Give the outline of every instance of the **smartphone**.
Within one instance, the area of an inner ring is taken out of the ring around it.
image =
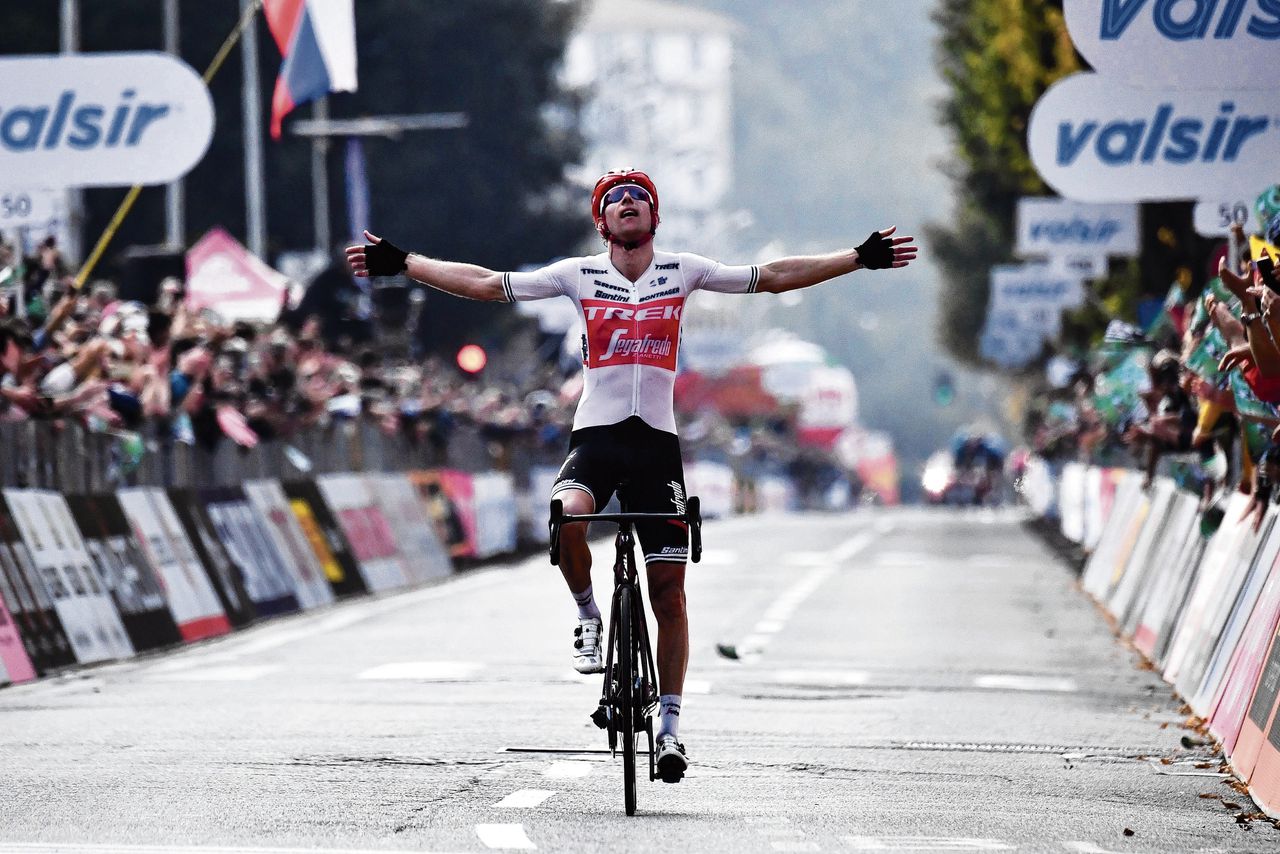
[[[1276,292],[1280,292],[1280,281],[1277,281],[1273,260],[1269,256],[1265,255],[1256,260],[1256,267],[1264,284],[1272,290]]]

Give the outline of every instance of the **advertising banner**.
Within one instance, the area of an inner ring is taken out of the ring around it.
[[[171,505],[187,539],[204,569],[231,625],[237,627],[252,623],[257,617],[257,612],[244,584],[245,572],[226,551],[195,490],[187,489],[172,489],[167,492]]]
[[[516,549],[517,517],[514,482],[509,474],[497,472],[488,472],[472,475],[474,508],[476,524],[475,556],[482,559],[496,555],[512,552]]]
[[[1196,233],[1206,237],[1227,237],[1232,223],[1239,223],[1247,234],[1258,233],[1261,228],[1254,209],[1243,197],[1232,201],[1200,201],[1195,204],[1193,211],[1193,222]]]
[[[1085,508],[1086,466],[1078,463],[1067,463],[1062,469],[1058,482],[1058,505],[1061,533],[1068,539],[1077,544],[1084,540]]]
[[[326,503],[337,519],[353,551],[366,585],[372,593],[406,586],[408,582],[399,559],[398,548],[389,524],[374,501],[361,475],[352,474],[326,474],[317,478],[316,483]]]
[[[147,561],[115,496],[108,494],[92,496],[78,495],[65,498],[99,578],[110,594],[135,650],[151,649],[181,642],[181,636],[169,610],[163,587],[154,569]]]
[[[36,672],[28,656],[18,627],[5,602],[7,595],[4,569],[0,566],[0,683],[19,683],[35,679]],[[0,544],[0,549],[6,548]]]
[[[1252,533],[1252,524],[1245,524],[1238,546],[1228,560],[1228,571],[1222,589],[1222,599],[1211,602],[1204,628],[1207,642],[1196,648],[1183,666],[1183,674],[1179,681],[1179,689],[1199,716],[1208,719],[1213,711],[1210,705],[1225,674],[1225,667],[1238,641],[1248,615],[1252,611],[1280,544],[1271,538],[1275,522],[1269,519],[1262,529],[1261,539]]]
[[[1164,527],[1157,537],[1148,561],[1150,567],[1146,578],[1127,609],[1123,622],[1126,634],[1136,637],[1148,608],[1153,598],[1168,582],[1169,577],[1177,572],[1177,558],[1183,546],[1187,531],[1198,528],[1197,519],[1199,510],[1197,497],[1177,489],[1173,494]]]
[[[1228,606],[1234,598],[1234,591],[1239,582],[1236,576],[1240,561],[1238,556],[1245,552],[1248,542],[1253,539],[1252,526],[1241,521],[1248,497],[1236,491],[1228,502],[1222,523],[1208,543],[1190,596],[1180,612],[1177,629],[1170,648],[1163,675],[1188,697],[1194,689],[1182,690],[1187,675],[1184,671],[1195,671],[1195,662],[1208,652],[1203,648],[1215,642],[1221,625],[1215,618],[1221,602],[1226,598]],[[1253,552],[1250,548],[1248,558],[1252,558]]]
[[[1177,488],[1171,480],[1162,477],[1155,483],[1148,514],[1123,571],[1119,581],[1110,592],[1107,604],[1112,615],[1119,621],[1124,622],[1135,599],[1148,582],[1154,565],[1151,556],[1158,546],[1164,541],[1170,509]]]
[[[797,499],[795,487],[789,479],[778,476],[765,476],[758,479],[757,484],[757,507],[760,512],[786,512],[795,506]]]
[[[465,557],[474,555],[474,535],[473,498],[469,475],[461,472],[452,472],[447,478],[442,471],[412,471],[409,477],[435,526],[437,535],[452,557]],[[464,522],[464,512],[472,517],[470,524]]]
[[[0,175],[38,175],[45,187],[154,185],[179,179],[202,159],[212,139],[214,124],[213,102],[201,78],[181,60],[159,52],[8,56],[0,59],[0,76],[12,97],[6,101],[0,128]]]
[[[66,246],[69,240],[70,223],[66,190],[57,189],[4,186],[0,188],[0,231],[12,242],[16,242],[18,250],[25,254],[34,254],[37,243],[50,236],[56,237],[60,246]]]
[[[1268,643],[1275,634],[1280,618],[1280,562],[1272,562],[1267,579],[1233,653],[1228,669],[1228,675],[1219,693],[1210,723],[1210,733],[1221,742],[1224,753],[1230,758],[1234,752],[1242,724],[1265,660]],[[1280,533],[1280,528],[1273,526],[1272,537]]]
[[[50,596],[79,663],[103,661],[132,656],[133,649],[108,591],[102,586],[90,565],[90,559],[63,499],[58,493],[41,490],[19,490],[5,489],[4,494],[13,519]]]
[[[1228,616],[1196,691],[1188,700],[1194,711],[1208,721],[1215,715],[1216,705],[1225,691],[1231,665],[1238,647],[1242,642],[1247,623],[1260,602],[1262,592],[1280,552],[1280,530],[1276,526],[1274,514],[1270,514],[1263,527],[1262,544],[1257,550],[1247,569],[1247,573],[1230,607]],[[1255,651],[1260,658],[1263,650],[1259,649]]]
[[[166,494],[156,487],[131,487],[118,490],[117,498],[149,561],[164,582],[171,611],[184,640],[191,641],[227,633],[232,628],[214,589]]]
[[[259,616],[272,616],[299,610],[295,580],[259,515],[239,487],[220,487],[196,492],[219,540],[232,560],[243,572],[243,584]]]
[[[1257,90],[1170,91],[1129,88],[1097,74],[1080,73],[1058,80],[1040,99],[1031,113],[1027,146],[1038,173],[1062,196],[1083,202],[1118,202],[1209,199],[1253,195],[1272,174],[1280,149],[1280,87]]]
[[[343,596],[366,592],[366,588],[350,545],[336,518],[325,502],[317,486],[311,481],[290,481],[281,483],[291,508],[319,561],[336,596]]]
[[[521,509],[521,518],[527,522],[525,533],[533,543],[549,544],[548,514],[551,491],[558,476],[558,468],[546,465],[537,465],[532,467],[529,473],[529,488]]]
[[[245,482],[244,493],[265,524],[264,526],[285,561],[286,568],[293,577],[295,594],[302,608],[309,609],[332,603],[335,595],[317,553],[311,548],[306,534],[290,507],[288,499],[278,481],[265,479]]]
[[[1083,303],[1084,291],[1080,280],[1044,264],[1029,263],[1018,265],[996,265],[991,268],[990,289],[988,313],[1010,310],[1027,311],[1042,310],[1048,312],[1048,319],[1038,326],[1029,321],[1023,327],[1048,334],[1056,334],[1060,324],[1060,313],[1063,309],[1076,308]]]
[[[19,631],[28,658],[41,675],[76,662],[75,655],[55,608],[54,603],[44,584],[9,512],[8,504],[0,493],[0,594]]]
[[[1019,199],[1016,217],[1016,252],[1020,257],[1035,258],[1134,256],[1138,255],[1140,236],[1138,206],[1134,204],[1087,204],[1055,197],[1029,197]]]
[[[1266,73],[1280,50],[1280,6],[1272,0],[1065,0],[1063,8],[1067,29],[1077,49],[1097,72],[1131,83],[1169,89],[1210,89],[1228,87],[1264,87],[1272,84]]]
[[[697,495],[700,500],[701,513],[704,519],[724,518],[733,515],[733,473],[731,468],[725,464],[708,461],[695,461],[685,464],[685,484],[689,495]]]
[[[1231,766],[1242,779],[1250,781],[1269,733],[1275,734],[1275,726],[1277,702],[1280,698],[1280,629],[1269,638],[1268,650],[1259,670],[1258,677],[1251,693],[1245,716],[1241,723],[1234,750],[1230,756]]]
[[[1096,548],[1089,557],[1082,574],[1082,583],[1085,591],[1098,600],[1104,599],[1117,564],[1127,558],[1130,533],[1134,526],[1134,519],[1140,512],[1145,514],[1145,499],[1142,495],[1140,477],[1134,474],[1118,483],[1112,511]]]
[[[416,582],[423,582],[446,577],[452,573],[452,562],[436,534],[434,526],[407,475],[400,473],[383,473],[364,476],[373,496],[390,524],[396,540],[406,576]]]

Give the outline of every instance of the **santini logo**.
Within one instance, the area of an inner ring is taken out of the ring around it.
[[[1246,33],[1257,38],[1269,40],[1280,39],[1280,0],[1163,0],[1103,0],[1100,27],[1100,38],[1104,41],[1116,41],[1122,38],[1137,16],[1146,8],[1151,8],[1155,28],[1163,36],[1173,41],[1203,40],[1208,38],[1223,40],[1234,38],[1243,23]],[[1246,19],[1245,12],[1257,10]]]
[[[22,105],[10,107],[0,106],[0,143],[5,149],[16,152],[34,151],[39,148],[55,149],[63,145],[78,150],[88,150],[98,147],[137,146],[150,126],[171,113],[168,104],[135,103],[136,90],[126,89],[120,95],[119,103],[114,105],[79,101],[74,90],[64,90],[54,104]]]
[[[1216,161],[1235,162],[1246,143],[1272,129],[1272,120],[1265,116],[1234,115],[1235,105],[1231,102],[1222,102],[1218,116],[1209,122],[1193,116],[1175,116],[1172,103],[1161,103],[1152,118],[1119,119],[1103,123],[1095,121],[1074,122],[1065,121],[1058,124],[1056,159],[1058,166],[1069,166],[1075,163],[1085,149],[1092,145],[1100,162],[1114,166],[1127,165],[1135,162],[1152,163],[1158,159],[1169,164],[1188,164],[1198,159],[1207,163]]]

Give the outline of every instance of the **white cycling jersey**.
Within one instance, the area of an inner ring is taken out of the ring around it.
[[[697,289],[728,293],[754,293],[759,280],[758,266],[727,266],[696,254],[655,252],[651,266],[633,283],[614,267],[607,253],[583,258],[566,259],[532,272],[503,274],[503,287],[508,302],[566,296],[574,301],[584,325],[584,386],[572,429],[614,424],[636,414],[653,428],[676,434],[673,400],[683,307],[688,296]]]

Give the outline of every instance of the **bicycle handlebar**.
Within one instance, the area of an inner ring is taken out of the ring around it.
[[[560,532],[564,524],[599,521],[614,522],[620,524],[639,521],[655,521],[660,520],[685,522],[689,526],[690,542],[690,560],[695,563],[700,562],[702,550],[700,530],[701,526],[700,501],[697,496],[690,496],[686,503],[686,512],[682,514],[660,513],[615,513],[571,515],[563,513],[563,503],[558,499],[553,499],[551,503],[549,524],[550,532],[549,558],[553,565],[559,565],[560,551]]]

